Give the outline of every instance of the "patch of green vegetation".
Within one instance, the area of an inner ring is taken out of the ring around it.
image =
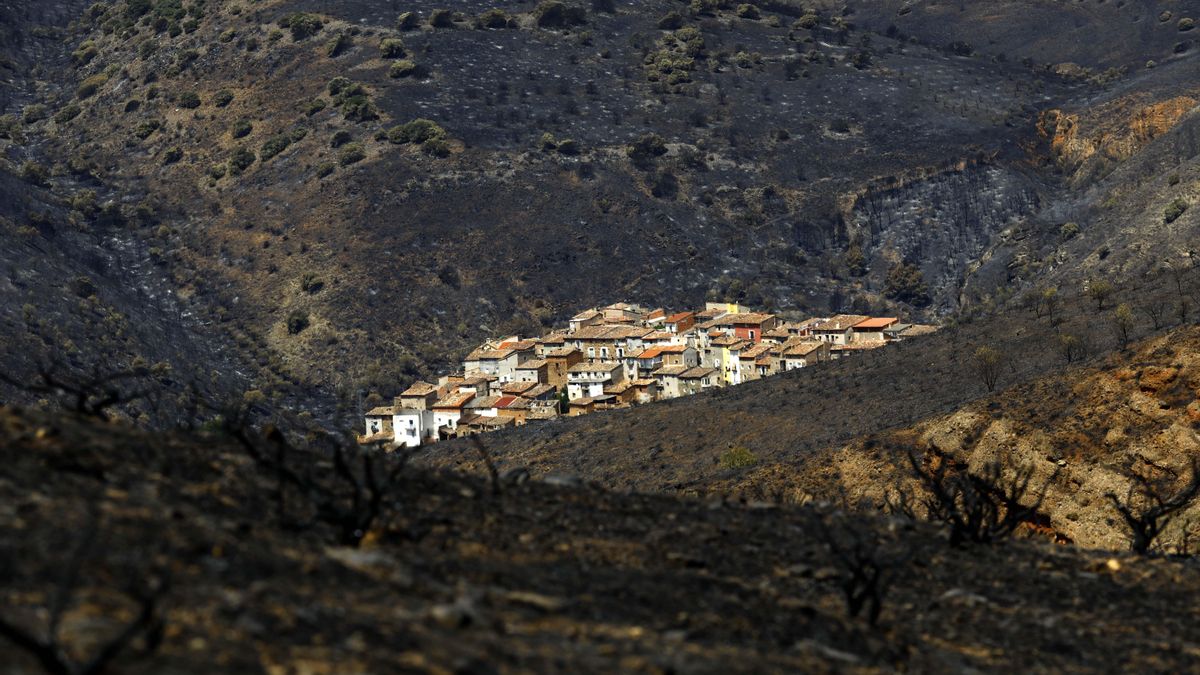
[[[651,133],[642,136],[626,148],[626,154],[639,168],[646,168],[652,166],[656,158],[666,154],[667,150],[666,142],[661,136]]]
[[[379,48],[381,57],[390,59],[403,57],[407,54],[404,42],[397,38],[382,38],[379,44]]]
[[[134,130],[134,135],[144,140],[156,131],[161,128],[161,122],[157,120],[149,120],[139,123]]]
[[[738,6],[736,10],[736,15],[740,18],[755,20],[761,18],[760,10],[754,4],[743,3]]]
[[[232,175],[240,175],[255,162],[257,158],[254,152],[244,147],[239,147],[233,151],[229,161],[229,168]]]
[[[231,134],[234,139],[241,138],[249,135],[253,129],[253,125],[249,120],[241,119],[234,123],[233,127],[231,129]]]
[[[316,274],[312,272],[305,273],[301,281],[301,289],[307,293],[311,294],[315,294],[321,291],[325,287],[325,282]]]
[[[295,12],[283,18],[278,24],[283,28],[289,29],[294,41],[300,41],[314,35],[322,29],[324,24],[320,17],[314,14],[303,12]]]
[[[86,40],[81,43],[77,49],[72,52],[72,61],[77,66],[83,66],[90,62],[98,55],[99,51],[94,42],[90,40]]]
[[[511,19],[507,12],[497,8],[493,8],[485,11],[478,16],[476,22],[477,27],[485,29],[498,29],[507,27]]]
[[[302,310],[295,310],[288,314],[286,322],[287,330],[289,334],[295,335],[300,333],[310,326],[310,319],[308,313]]]
[[[570,6],[559,0],[544,0],[537,5],[532,14],[536,25],[545,28],[562,28],[586,23],[586,12],[582,7]]]
[[[450,10],[444,9],[433,9],[430,15],[429,25],[435,28],[453,28],[453,14]]]
[[[928,293],[928,287],[924,280],[920,268],[913,264],[905,263],[898,263],[890,268],[885,279],[884,292],[885,297],[919,307],[927,306],[931,300]]]
[[[414,30],[420,25],[420,17],[416,12],[410,11],[406,11],[399,15],[396,22],[396,29],[403,31],[409,31]]]
[[[1181,198],[1177,198],[1170,203],[1164,208],[1163,217],[1164,223],[1172,223],[1185,213],[1189,207],[1189,203],[1185,200]]]
[[[183,156],[183,150],[178,146],[173,146],[165,151],[163,155],[162,163],[166,165],[175,163],[181,160]]]
[[[353,41],[348,33],[342,32],[327,42],[324,48],[326,55],[331,58],[335,58],[350,49],[353,45]]]
[[[271,137],[261,146],[259,154],[261,161],[267,161],[287,149],[292,144],[292,139],[290,135],[286,133],[282,133]]]
[[[327,102],[323,99],[318,98],[311,101],[308,105],[305,111],[308,116],[316,115],[327,107]]]
[[[35,161],[30,160],[23,163],[20,175],[27,182],[34,185],[41,186],[45,185],[50,175],[49,170],[43,165]]]
[[[72,103],[65,106],[58,111],[54,117],[54,121],[58,124],[64,124],[72,120],[79,115],[82,111],[81,107],[78,104]]]
[[[201,100],[198,94],[192,91],[186,91],[178,95],[177,102],[180,107],[187,109],[193,109],[198,108],[201,104]]]
[[[658,40],[658,49],[647,54],[643,61],[643,67],[648,80],[654,82],[664,82],[668,84],[683,84],[691,81],[691,73],[696,67],[696,59],[705,55],[705,46],[703,37],[698,29],[689,26],[666,35]]]
[[[389,141],[396,144],[421,144],[434,139],[445,139],[447,132],[439,125],[431,120],[419,118],[404,124],[395,126],[388,130],[387,135]]]
[[[335,149],[340,147],[353,140],[352,134],[346,130],[338,130],[333,135],[331,139],[330,146]]]
[[[358,142],[353,142],[346,145],[339,154],[339,163],[343,166],[347,166],[358,162],[366,158],[366,154],[365,149],[362,143]]]
[[[216,107],[223,108],[229,105],[234,99],[234,95],[229,89],[221,89],[214,95],[213,102]]]
[[[389,76],[396,79],[414,76],[417,72],[417,66],[413,61],[406,59],[402,59],[393,62],[389,69]]]
[[[334,104],[339,107],[346,120],[357,122],[364,122],[378,119],[379,115],[369,94],[364,85],[352,81],[344,77],[336,77],[328,83],[328,90],[332,97]]]
[[[318,166],[316,172],[318,178],[323,178],[333,173],[337,166],[331,162],[325,162]]]
[[[98,90],[102,86],[109,80],[109,76],[103,73],[99,73],[85,79],[79,86],[76,91],[77,97],[82,100],[93,96]]]
[[[758,459],[754,453],[749,449],[743,446],[736,446],[722,453],[719,459],[719,464],[721,468],[728,470],[739,469],[751,467],[758,463]]]

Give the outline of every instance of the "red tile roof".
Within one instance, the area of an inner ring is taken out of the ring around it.
[[[898,322],[898,318],[884,317],[879,318],[870,318],[853,325],[853,328],[866,330],[871,329],[877,330],[886,328]]]

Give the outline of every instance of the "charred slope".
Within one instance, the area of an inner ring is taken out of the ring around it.
[[[0,575],[1,621],[42,641],[48,621],[67,658],[84,663],[129,625],[132,638],[106,665],[124,672],[257,672],[267,669],[707,672],[722,669],[770,671],[1108,670],[1116,662],[1133,669],[1186,668],[1192,653],[1163,646],[1195,643],[1195,627],[1178,608],[1198,601],[1200,582],[1193,565],[1164,559],[1100,556],[1025,542],[959,549],[925,526],[798,508],[753,508],[608,493],[589,487],[505,481],[499,494],[472,478],[407,471],[385,494],[385,509],[357,548],[338,544],[338,532],[322,519],[307,520],[308,500],[325,489],[346,490],[331,471],[318,475],[319,489],[277,501],[279,471],[258,465],[226,438],[148,437],[117,425],[92,426],[67,417],[51,419],[0,408],[0,545],[5,573]],[[838,586],[850,571],[827,547],[831,540],[844,552],[858,541],[866,558],[884,565],[888,590],[877,625],[849,617]],[[0,638],[0,655],[17,672],[36,672],[37,662],[8,638]],[[292,457],[297,471],[314,453],[300,449]]]

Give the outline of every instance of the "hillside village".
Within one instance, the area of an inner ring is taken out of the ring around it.
[[[576,416],[691,395],[710,389],[736,385],[823,362],[836,360],[936,331],[934,326],[901,323],[898,318],[843,314],[794,322],[736,304],[708,303],[703,310],[673,313],[621,302],[579,313],[570,319],[568,326],[537,338],[508,337],[484,343],[464,358],[461,372],[441,377],[436,384],[419,380],[393,400],[393,405],[374,408],[365,414],[365,433],[359,437],[361,443],[410,447],[568,416]]]

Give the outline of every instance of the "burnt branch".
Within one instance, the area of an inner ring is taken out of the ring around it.
[[[1173,493],[1169,492],[1171,480],[1155,480],[1142,473],[1131,471],[1126,474],[1132,482],[1123,501],[1113,493],[1107,493],[1106,497],[1121,516],[1129,533],[1131,550],[1137,553],[1144,554],[1150,551],[1160,534],[1175,517],[1193,503],[1200,491],[1200,460],[1193,458],[1190,465],[1190,475],[1183,487]]]
[[[1018,467],[1007,471],[998,463],[989,463],[980,474],[974,474],[965,469],[952,469],[950,459],[941,457],[929,465],[913,450],[908,456],[912,470],[928,494],[923,503],[929,519],[949,525],[951,544],[957,545],[965,542],[986,543],[1009,536],[1024,523],[1033,521],[1038,513],[1048,487],[1057,475],[1057,469],[1038,490],[1030,489],[1034,472],[1031,466]]]
[[[71,605],[87,555],[96,539],[99,528],[95,518],[82,540],[72,553],[61,579],[51,595],[52,599],[47,609],[48,617],[44,638],[37,636],[25,625],[19,625],[0,615],[0,636],[37,660],[45,672],[55,675],[94,675],[104,672],[119,657],[128,652],[138,639],[143,641],[137,657],[147,656],[157,650],[162,641],[164,622],[159,606],[167,590],[167,582],[154,580],[148,587],[127,591],[128,595],[138,601],[139,608],[135,616],[107,641],[102,644],[91,657],[81,662],[72,658],[62,641],[59,630],[63,616]]]
[[[838,583],[850,618],[857,618],[865,612],[865,617],[869,626],[875,626],[878,622],[887,595],[896,578],[898,570],[907,562],[909,555],[905,553],[887,553],[874,532],[863,532],[842,524],[834,529],[819,515],[816,519],[816,534],[830,551],[840,572]]]

